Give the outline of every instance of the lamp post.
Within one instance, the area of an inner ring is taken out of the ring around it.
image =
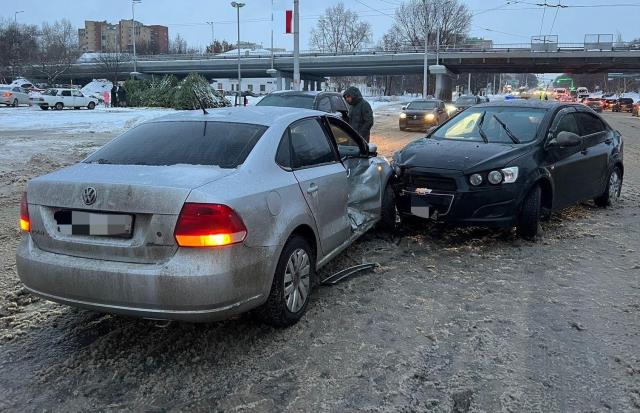
[[[294,57],[293,55],[294,62],[293,85],[293,90],[298,91],[300,90],[300,85],[301,81],[300,76],[299,46],[299,0],[294,0]]]
[[[424,38],[425,44],[424,56],[423,81],[423,98],[426,98],[428,94],[428,54],[427,56],[428,50],[428,36],[429,32],[428,27],[428,14],[427,1],[423,0],[424,9],[425,15],[425,29],[424,27],[425,35],[425,40]]]
[[[213,54],[215,53],[214,50],[215,37],[214,32],[214,22],[212,21],[205,22],[211,26],[211,53]]]
[[[19,11],[16,11],[14,14],[14,24],[17,24],[17,14],[22,13],[25,11],[23,10]]]
[[[133,62],[134,68],[133,73],[137,74],[137,67],[136,46],[136,32],[135,28],[136,24],[135,17],[135,4],[137,4],[141,3],[141,0],[132,0],[132,32],[133,54]]]
[[[238,97],[241,92],[241,61],[240,38],[240,8],[245,6],[245,3],[241,3],[233,1],[231,4],[232,7],[236,8],[237,12],[237,38],[238,60],[237,64],[238,76],[238,83],[237,87]],[[235,104],[240,105],[239,100],[237,99]]]

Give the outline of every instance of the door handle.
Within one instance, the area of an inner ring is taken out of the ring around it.
[[[312,195],[318,192],[319,189],[317,185],[313,183],[307,188],[307,193]]]
[[[581,154],[585,155],[588,154],[589,150],[590,149],[583,149],[581,152]]]

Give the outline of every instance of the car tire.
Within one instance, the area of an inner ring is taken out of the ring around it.
[[[378,224],[378,228],[383,231],[391,232],[396,229],[396,219],[397,217],[395,201],[395,194],[390,184],[387,184],[382,195],[380,220]]]
[[[90,110],[91,110],[95,109],[95,105],[96,106],[94,102],[89,102],[88,106],[86,107]]]
[[[399,127],[400,131],[405,131],[406,129],[406,127],[403,127],[401,126]]]
[[[59,103],[56,103],[54,107],[56,111],[57,110],[63,110],[64,106],[65,105],[61,102],[57,102]]]
[[[18,99],[14,99],[12,105],[14,107],[18,107],[19,105]]]
[[[294,234],[287,242],[281,254],[277,265],[268,300],[257,313],[264,322],[275,327],[288,327],[299,321],[306,311],[315,278],[315,253],[303,237]],[[306,294],[301,305],[296,298],[300,296],[306,285]],[[290,295],[286,295],[288,288]],[[305,275],[305,267],[307,270]],[[295,297],[290,296],[295,294]]]
[[[40,108],[43,110],[48,110],[49,108],[49,106],[45,105],[40,105]]]
[[[521,208],[516,229],[517,235],[523,238],[530,239],[534,238],[537,235],[541,212],[541,189],[539,185],[534,186],[524,198]]]
[[[620,168],[616,166],[609,175],[606,187],[604,193],[598,197],[594,198],[594,202],[597,206],[602,207],[607,207],[617,202],[620,196],[622,185],[622,178]]]

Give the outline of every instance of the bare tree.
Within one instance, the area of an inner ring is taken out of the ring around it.
[[[37,36],[38,28],[34,25],[30,25],[16,24],[13,19],[9,20],[0,19],[0,69],[9,77],[13,78],[21,73],[23,65],[34,63],[36,61],[37,45]]]
[[[80,53],[79,49],[77,32],[73,27],[70,21],[66,19],[62,19],[51,24],[43,22],[39,42],[38,64],[33,68],[47,78],[47,83],[53,84],[58,77],[66,72],[69,67],[78,57]]]
[[[372,37],[371,26],[368,22],[362,22],[356,13],[346,8],[342,2],[335,6],[327,8],[323,16],[318,19],[315,28],[312,29],[310,44],[312,48],[323,52],[344,53],[353,52],[361,49],[369,43]]]
[[[130,56],[127,54],[116,52],[111,53],[101,53],[97,55],[97,60],[102,70],[107,74],[107,78],[111,80],[115,84],[118,80],[122,71],[122,64],[126,62],[130,61]]]
[[[393,26],[387,34],[389,43],[393,43],[416,47],[423,46],[426,36],[429,44],[435,44],[438,29],[440,33],[440,45],[449,45],[458,43],[467,36],[471,23],[472,15],[468,7],[457,0],[409,0],[396,8]]]

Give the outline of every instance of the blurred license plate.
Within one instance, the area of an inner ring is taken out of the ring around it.
[[[429,212],[430,214],[430,207],[426,200],[422,197],[416,196],[411,196],[411,214],[419,217],[426,218],[430,217]]]
[[[56,222],[58,232],[65,235],[78,235],[105,236],[129,238],[132,236],[132,230],[133,216],[125,214],[115,214],[95,213],[83,211],[65,210],[61,210],[54,213],[54,218]]]

